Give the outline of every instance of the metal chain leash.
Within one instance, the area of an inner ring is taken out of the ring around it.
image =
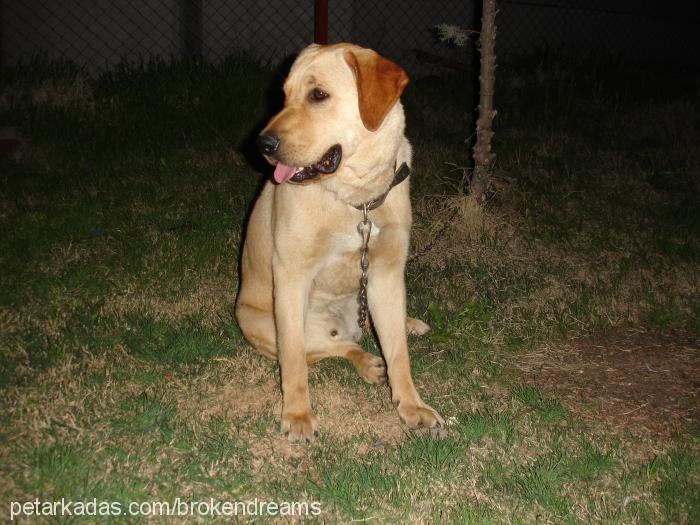
[[[359,282],[359,286],[358,301],[359,305],[358,312],[358,324],[361,329],[364,329],[367,322],[368,312],[367,290],[369,261],[368,252],[368,246],[370,238],[372,226],[372,222],[368,218],[368,204],[364,204],[362,208],[363,214],[363,219],[357,225],[357,230],[362,238],[362,243],[360,260],[361,276]]]

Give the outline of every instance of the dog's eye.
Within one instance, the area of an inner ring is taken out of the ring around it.
[[[319,102],[324,100],[330,97],[328,93],[319,88],[314,88],[309,92],[308,97],[311,102]]]

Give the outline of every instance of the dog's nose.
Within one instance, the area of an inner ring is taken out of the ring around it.
[[[257,142],[258,147],[263,154],[267,155],[271,155],[276,152],[279,147],[281,141],[279,137],[275,135],[271,134],[266,134],[262,135],[258,135]]]

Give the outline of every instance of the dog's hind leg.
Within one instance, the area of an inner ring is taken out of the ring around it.
[[[272,313],[239,301],[236,307],[236,316],[240,327],[247,341],[260,353],[269,358],[277,360],[277,352],[275,334],[275,325]]]
[[[425,334],[429,332],[431,328],[428,324],[420,320],[415,318],[407,317],[406,322],[406,331],[408,335],[416,335],[420,336]]]
[[[385,383],[387,379],[385,361],[380,357],[366,352],[358,345],[352,342],[346,341],[330,342],[322,348],[312,348],[308,350],[306,356],[308,365],[314,363],[322,359],[330,357],[339,357],[348,360],[354,367],[362,379],[371,384],[380,384]]]

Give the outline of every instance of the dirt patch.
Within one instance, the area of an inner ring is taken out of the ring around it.
[[[526,380],[533,385],[561,396],[566,407],[585,421],[602,425],[607,432],[618,433],[629,432],[636,436],[667,438],[677,434],[688,435],[696,431],[700,422],[700,339],[686,334],[654,334],[642,332],[627,332],[611,336],[586,338],[546,347],[525,356],[514,366],[524,373]]]
[[[346,385],[347,378],[324,377],[320,382],[316,378],[319,371],[310,367],[310,390],[313,409],[319,421],[321,433],[342,440],[363,436],[371,443],[394,443],[403,439],[406,434],[390,401],[390,391],[385,385],[365,389],[362,380],[352,371],[337,371],[338,374],[352,374],[352,381]],[[201,396],[183,395],[183,403],[192,411],[197,411],[201,417],[223,416],[229,420],[240,422],[258,418],[272,419],[276,422],[268,437],[267,447],[279,448],[277,423],[282,412],[282,397],[278,375],[271,372],[268,361],[249,350],[229,359],[221,359],[219,374],[236,379],[226,381],[222,384],[200,384]]]
[[[356,390],[342,385],[335,381],[331,380],[321,385],[311,386],[311,397],[322,431],[336,438],[347,439],[363,434],[387,442],[396,442],[403,438],[404,434],[397,415],[390,403],[388,389],[386,393],[386,403],[372,398],[363,399]],[[279,418],[282,408],[282,398],[279,385],[272,380],[254,386],[231,382],[213,396],[216,401],[209,410],[237,420],[245,420],[261,416]]]
[[[377,392],[359,392],[355,389],[343,386],[333,382],[327,382],[312,389],[312,398],[316,399],[317,413],[322,428],[335,438],[346,439],[363,435],[370,438],[369,442],[380,443],[393,443],[400,442],[405,436],[405,431],[401,424],[397,413],[390,401],[390,392],[387,386],[376,386]]]

